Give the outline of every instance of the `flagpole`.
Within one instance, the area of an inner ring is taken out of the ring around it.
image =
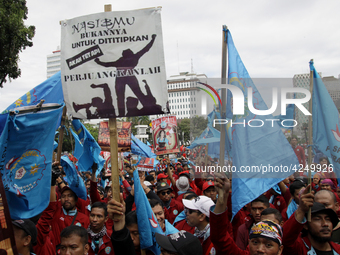
[[[312,162],[312,153],[313,133],[313,122],[312,115],[309,115],[308,130],[308,185],[310,185],[311,185],[311,171],[310,169]],[[314,75],[313,70],[310,70],[310,94],[313,95],[313,77]],[[313,111],[312,106],[313,108],[313,98],[311,98],[311,100],[309,102],[309,111],[311,112]],[[311,209],[309,209],[307,217],[309,222],[311,221]],[[310,187],[309,193],[310,191],[311,193],[311,186]],[[313,59],[311,59],[311,62],[313,62]]]
[[[223,25],[222,42],[222,57],[221,84],[226,84],[227,70],[227,34],[228,30],[226,25]],[[224,165],[225,148],[226,128],[227,127],[223,126],[222,127],[220,131],[220,152],[219,165],[222,169]],[[221,119],[226,119],[226,88],[221,88],[222,105],[220,105],[220,109]],[[218,200],[223,201],[224,194],[222,189],[219,189]]]
[[[117,123],[116,118],[109,118],[109,122],[110,142],[111,166],[111,185],[113,197],[116,201],[120,202],[120,194],[119,175],[118,154],[118,152]],[[107,12],[111,12],[112,10],[112,5],[110,4],[106,4],[108,5],[104,5],[104,11]],[[118,219],[122,216],[115,214],[115,218]]]
[[[64,132],[65,128],[66,114],[67,111],[66,104],[63,109],[62,117],[61,122],[61,128],[59,132],[58,144],[57,157],[56,161],[58,161],[60,165],[61,154],[63,142]]]

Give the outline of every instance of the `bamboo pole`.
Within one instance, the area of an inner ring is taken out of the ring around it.
[[[109,122],[110,142],[111,164],[111,185],[113,197],[116,201],[120,201],[120,194],[119,175],[118,154],[118,152],[117,123],[116,118],[109,118]],[[107,12],[111,12],[112,10],[112,6],[113,5],[109,4],[108,5],[104,5],[104,11]],[[122,216],[120,216],[115,214],[115,218],[118,219]]]
[[[313,123],[312,115],[309,116],[308,127],[308,184],[311,185],[311,171],[312,157],[312,153],[313,133]],[[312,96],[313,94],[313,78],[314,74],[312,70],[310,72],[310,92]],[[307,219],[310,223],[311,219],[311,207],[308,212]],[[312,99],[309,102],[309,111],[312,112],[312,110],[313,104]],[[311,186],[310,187],[309,193],[310,191],[311,193]],[[313,62],[313,59],[311,59],[311,62]]]
[[[116,118],[110,118],[109,121],[110,141],[111,164],[111,175],[112,187],[113,197],[116,201],[120,201],[120,194],[119,175],[118,154],[117,131]]]

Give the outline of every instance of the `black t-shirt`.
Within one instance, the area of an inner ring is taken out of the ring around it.
[[[333,255],[333,250],[329,251],[320,251],[314,248],[315,251],[317,255]]]

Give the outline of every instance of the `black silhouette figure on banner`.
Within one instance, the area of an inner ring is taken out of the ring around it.
[[[116,116],[113,104],[113,100],[111,95],[111,91],[107,83],[96,85],[91,83],[90,87],[94,89],[97,88],[103,88],[104,92],[105,100],[104,102],[100,97],[93,97],[91,103],[83,104],[77,104],[73,102],[73,107],[76,112],[77,112],[81,109],[86,109],[87,119],[90,119],[102,117],[116,117]],[[95,113],[93,115],[90,110],[91,106],[97,108]]]
[[[146,112],[151,115],[152,114],[156,114],[161,112],[162,111],[162,107],[161,106],[156,104],[156,100],[154,96],[152,94],[149,86],[148,85],[146,80],[142,80],[145,84],[145,89],[147,93],[145,97],[148,103],[148,105],[140,109],[137,108],[138,102],[139,102],[137,98],[132,97],[128,97],[126,102],[127,108],[127,112],[126,116],[138,116],[142,115]]]
[[[140,88],[138,80],[133,74],[133,70],[137,65],[140,59],[145,53],[149,51],[153,44],[156,38],[156,34],[152,34],[152,39],[143,49],[136,53],[132,53],[131,49],[127,49],[122,52],[122,57],[116,61],[112,62],[101,62],[97,57],[94,61],[98,64],[105,67],[117,67],[117,74],[115,87],[117,98],[117,103],[119,112],[118,116],[125,116],[125,86],[128,85],[136,96],[143,106],[153,107],[153,105],[150,105],[149,98],[143,94]],[[130,76],[125,76],[128,72]]]

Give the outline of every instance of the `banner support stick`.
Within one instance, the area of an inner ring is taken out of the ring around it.
[[[312,146],[311,148],[313,141],[313,122],[312,115],[309,116],[308,127],[308,185],[311,185],[311,170],[310,169],[312,162]],[[314,74],[312,70],[310,72],[310,92],[312,96],[313,94],[313,78]],[[311,98],[311,99],[309,102],[309,111],[312,112],[313,102],[312,103],[313,98]],[[310,223],[311,219],[311,207],[308,212],[307,219]],[[311,186],[309,192],[311,192]],[[313,61],[313,59],[310,60]]]
[[[227,74],[227,34],[228,30],[226,25],[223,25],[222,42],[222,61],[221,80],[221,84],[226,84]],[[225,126],[221,126],[220,135],[220,148],[219,165],[222,169],[225,161],[224,155],[225,157],[225,144],[226,132],[226,128]],[[226,119],[226,88],[222,88],[221,91],[221,95],[222,105],[220,105],[220,111],[221,117],[222,119]],[[218,199],[223,202],[223,195],[224,195],[221,189],[219,189]]]
[[[117,127],[117,123],[116,118],[109,118],[110,143],[111,163],[111,180],[112,184],[111,185],[113,197],[117,202],[120,202],[120,194],[119,175],[118,154],[118,148]],[[106,4],[108,5],[104,5],[104,11],[107,12],[111,12],[112,10],[112,5],[110,4]],[[116,215],[115,216],[116,219],[118,219],[122,216]]]

